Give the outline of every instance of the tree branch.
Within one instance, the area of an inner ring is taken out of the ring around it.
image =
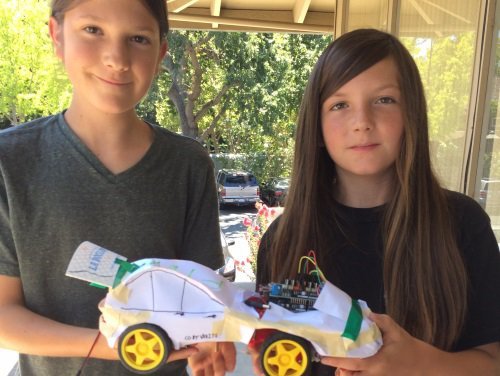
[[[214,130],[220,119],[225,113],[227,110],[229,103],[228,99],[223,103],[222,107],[215,117],[212,120],[210,124],[199,137],[199,141],[204,141],[206,138],[210,133],[215,134]]]
[[[191,84],[191,92],[188,97],[191,101],[195,102],[199,97],[201,93],[202,70],[195,50],[192,44],[188,41],[186,48],[186,52],[190,59],[194,71]]]
[[[235,86],[236,85],[231,85],[225,84],[217,95],[217,96],[213,98],[204,104],[194,117],[195,121],[197,122],[213,107],[221,102],[224,96],[231,88]]]

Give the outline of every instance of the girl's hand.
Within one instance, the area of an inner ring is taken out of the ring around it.
[[[231,342],[208,342],[196,344],[192,348],[197,348],[197,353],[191,355],[188,359],[188,364],[192,371],[193,376],[222,376],[234,370],[236,362],[236,350],[234,344]]]
[[[426,366],[426,361],[432,356],[430,354],[441,351],[428,344],[413,337],[397,324],[387,315],[371,313],[370,317],[378,326],[382,333],[384,344],[376,354],[370,357],[360,359],[359,358],[325,357],[320,361],[324,364],[338,368],[335,376],[369,376],[398,375],[427,374],[424,370]]]

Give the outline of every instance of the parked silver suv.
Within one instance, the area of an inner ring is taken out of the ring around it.
[[[255,204],[255,202],[259,200],[260,191],[258,182],[254,175],[246,171],[228,170],[223,169],[218,171],[216,179],[219,204],[221,208],[226,204],[241,205],[248,205]]]

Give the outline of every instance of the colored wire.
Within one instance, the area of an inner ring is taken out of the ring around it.
[[[314,260],[314,264],[315,264],[317,268],[317,265],[316,256],[314,250],[310,250],[308,253],[308,256],[312,258]],[[307,271],[309,275],[309,267],[307,270]]]
[[[312,274],[316,275],[318,282],[319,283],[321,283],[321,280],[318,270],[312,270],[314,271],[310,271],[312,272],[308,274],[312,275]]]
[[[76,376],[80,376],[81,375],[83,370],[86,365],[87,361],[88,361],[93,350],[100,336],[100,332],[99,330],[90,349],[80,368],[77,373]]]
[[[303,272],[306,272],[308,264],[308,263],[312,263],[315,267],[315,270],[311,271],[312,272],[307,272],[307,274],[311,274],[313,272],[317,273],[317,274],[321,280],[326,281],[326,278],[325,278],[323,273],[319,268],[315,259],[315,255],[313,255],[313,257],[306,256],[302,256],[299,261],[298,272],[299,274],[301,270],[302,263],[305,259],[306,263],[304,265]]]

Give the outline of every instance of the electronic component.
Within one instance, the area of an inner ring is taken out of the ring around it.
[[[271,302],[281,306],[293,312],[302,312],[314,309],[313,306],[321,290],[322,284],[313,275],[299,274],[296,279],[287,279],[282,283],[277,283],[273,282],[259,287],[258,291],[265,303]]]

